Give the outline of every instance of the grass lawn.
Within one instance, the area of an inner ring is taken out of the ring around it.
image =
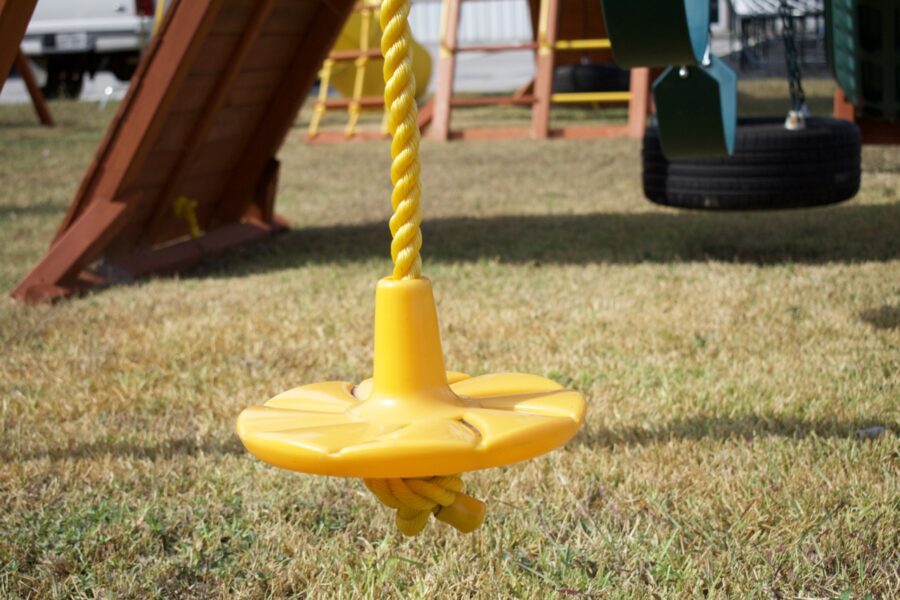
[[[392,517],[357,481],[306,476],[270,468],[245,454],[232,429],[238,411],[297,384],[333,379],[358,381],[370,375],[374,282],[390,272],[388,146],[382,142],[306,147],[300,123],[284,146],[279,208],[296,226],[290,233],[177,277],[162,277],[35,309],[0,300],[0,597],[622,597],[897,597],[900,593],[900,155],[897,147],[865,148],[863,191],[847,205],[807,211],[755,214],[714,214],[658,209],[641,198],[638,141],[479,142],[424,145],[424,269],[435,285],[448,368],[475,374],[515,370],[548,376],[583,391],[591,408],[581,433],[563,449],[529,463],[466,475],[470,491],[489,503],[485,527],[468,537],[433,522],[418,539],[397,534]],[[88,104],[54,103],[59,129],[37,128],[29,107],[0,107],[0,287],[7,291],[44,252],[113,113]],[[784,112],[784,82],[756,82],[742,88],[746,112]],[[830,85],[808,84],[815,111],[829,110]],[[528,116],[512,109],[482,114],[508,123]],[[878,426],[884,431],[869,438],[858,431]]]

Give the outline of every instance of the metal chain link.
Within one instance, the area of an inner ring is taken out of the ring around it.
[[[779,14],[782,21],[782,34],[785,50],[785,58],[789,83],[791,111],[801,112],[806,110],[806,99],[802,84],[802,77],[796,43],[796,34],[792,9],[789,0],[779,0]]]

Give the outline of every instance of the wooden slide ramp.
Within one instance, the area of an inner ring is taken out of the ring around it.
[[[285,226],[273,212],[278,173],[277,154],[316,78],[317,72],[352,8],[354,0],[175,0],[133,79],[129,92],[119,109],[46,255],[13,291],[13,297],[32,303],[66,296],[87,287],[126,281],[151,273],[179,270],[231,247],[261,239]],[[184,204],[196,207],[185,215]]]

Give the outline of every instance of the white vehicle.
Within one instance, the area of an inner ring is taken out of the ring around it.
[[[23,52],[46,72],[45,96],[52,98],[61,96],[76,98],[80,95],[85,75],[93,76],[97,71],[110,71],[120,80],[129,80],[134,72],[141,53],[149,42],[153,26],[155,0],[39,0],[22,45]]]

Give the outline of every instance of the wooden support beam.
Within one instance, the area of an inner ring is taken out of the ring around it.
[[[538,140],[546,139],[549,135],[551,102],[554,70],[554,49],[557,39],[557,27],[559,11],[559,0],[542,0],[538,36],[539,47],[537,56],[534,92],[536,99],[532,114],[531,138]]]
[[[20,46],[35,7],[38,0],[0,0],[0,91],[2,91],[8,75],[15,62],[20,50]]]
[[[444,0],[442,4],[441,55],[438,71],[436,92],[433,101],[434,113],[428,138],[439,140],[456,139],[488,139],[522,137],[522,132],[514,132],[507,128],[489,128],[476,132],[472,131],[454,132],[450,130],[450,116],[452,107],[499,105],[532,105],[531,127],[527,132],[533,139],[623,136],[628,130],[633,135],[642,135],[650,104],[649,80],[646,70],[633,72],[632,90],[582,93],[553,93],[554,70],[557,52],[584,51],[608,51],[611,47],[599,12],[593,17],[591,34],[595,37],[580,39],[558,39],[561,16],[561,0],[536,0],[531,3],[535,27],[535,41],[523,44],[458,46],[457,37],[462,0]],[[534,80],[516,90],[511,97],[491,96],[453,97],[453,86],[456,54],[463,52],[500,52],[514,50],[536,50],[536,75]],[[551,130],[550,119],[552,104],[597,104],[601,103],[629,103],[629,127],[621,126],[616,133],[609,126],[587,127],[578,135],[570,128]],[[572,37],[573,30],[570,26],[567,37]]]
[[[46,100],[37,82],[29,61],[21,51],[16,54],[15,65],[16,69],[22,79],[31,98],[36,113],[42,125],[49,127],[54,126],[54,121],[47,105]]]
[[[645,67],[631,69],[630,76],[630,93],[627,129],[627,137],[634,139],[642,139],[644,135],[651,108],[650,100],[651,92],[650,70]]]
[[[833,112],[833,117],[855,123],[859,128],[863,144],[880,145],[900,145],[900,122],[890,122],[857,115],[855,106],[848,101],[842,89],[837,88],[834,95]]]
[[[855,108],[852,103],[850,103],[842,89],[838,86],[835,90],[833,104],[833,116],[838,119],[845,120],[851,122],[855,122],[856,119]]]
[[[247,221],[228,225],[207,233],[199,238],[186,240],[158,248],[148,250],[119,261],[110,264],[112,272],[126,273],[132,278],[144,277],[149,274],[162,274],[176,272],[214,258],[230,249],[251,243],[258,242],[284,229],[279,222]]]
[[[441,21],[441,26],[439,60],[437,73],[432,122],[428,134],[429,139],[441,141],[448,141],[450,133],[451,102],[455,79],[456,57],[455,53],[458,43],[458,30],[461,12],[461,0],[444,0]]]
[[[95,198],[114,198],[126,189],[146,167],[145,162],[155,140],[161,131],[183,83],[187,79],[220,10],[225,0],[173,0],[160,30],[151,42],[133,78],[127,94],[82,182],[76,195],[57,233],[58,239]],[[166,42],[165,48],[160,52],[162,41]],[[169,35],[174,28],[179,35]],[[124,163],[122,157],[130,157]]]
[[[79,216],[77,220],[56,239],[48,252],[33,270],[13,290],[12,297],[32,304],[49,298],[48,293],[52,292],[54,296],[64,295],[65,290],[74,290],[78,287],[75,283],[81,271],[97,258],[105,246],[117,233],[140,203],[141,197],[139,193],[123,200],[96,202],[92,204]]]

